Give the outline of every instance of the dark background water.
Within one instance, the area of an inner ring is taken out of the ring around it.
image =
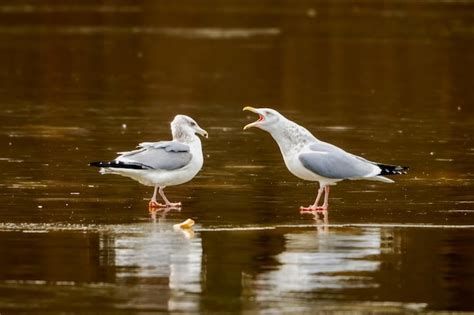
[[[0,312],[25,310],[36,311],[136,312],[157,311],[200,312],[263,310],[273,312],[335,311],[368,312],[402,312],[426,310],[474,311],[474,256],[473,135],[474,3],[469,1],[177,1],[82,1],[78,3],[3,1],[0,6],[0,168],[2,175],[0,182]],[[274,108],[309,129],[319,138],[375,161],[411,166],[409,175],[395,178],[397,183],[343,182],[333,188],[327,221],[297,211],[314,200],[316,187],[290,175],[271,136],[258,130],[242,131],[242,126],[256,118],[240,109],[246,105]],[[183,201],[183,209],[151,218],[146,206],[152,189],[118,176],[101,176],[87,165],[88,161],[114,158],[115,152],[131,149],[139,142],[169,139],[169,122],[177,113],[192,115],[210,135],[203,143],[206,163],[197,178],[182,186],[166,188],[169,199]],[[191,217],[198,223],[193,235],[173,231],[172,225]]]

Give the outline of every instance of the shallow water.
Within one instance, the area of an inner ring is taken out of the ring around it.
[[[463,1],[399,2],[348,1],[343,4],[283,1],[279,4],[225,1],[197,5],[193,2],[141,4],[123,0],[121,4],[31,5],[10,1],[0,4],[0,140],[4,148],[1,154],[0,207],[0,311],[140,313],[150,311],[189,312],[246,311],[287,312],[334,311],[363,312],[474,311],[474,257],[473,88],[474,50],[473,4]],[[317,137],[372,160],[411,166],[410,174],[394,178],[397,183],[357,182],[340,183],[332,189],[328,217],[300,214],[298,208],[314,201],[316,185],[302,182],[287,171],[272,137],[259,130],[242,131],[242,126],[257,117],[240,109],[247,105],[275,108],[312,131]],[[203,141],[206,165],[198,176],[187,184],[166,189],[169,199],[183,202],[182,210],[148,214],[147,204],[152,190],[121,176],[102,176],[87,166],[88,161],[108,159],[140,142],[169,139],[169,123],[177,112],[193,116],[211,137]],[[191,217],[197,222],[193,231],[175,231],[172,225]]]

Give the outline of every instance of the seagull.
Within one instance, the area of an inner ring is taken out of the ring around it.
[[[131,178],[139,182],[144,185],[154,187],[154,192],[149,204],[149,209],[165,207],[181,207],[181,202],[173,203],[168,200],[164,193],[164,187],[182,184],[191,180],[201,170],[203,163],[203,157],[201,141],[196,133],[208,138],[208,133],[197,124],[191,117],[184,115],[176,115],[171,123],[172,141],[148,142],[144,142],[139,144],[136,150],[125,152],[118,152],[119,156],[111,162],[91,162],[89,166],[100,167],[100,174],[117,174]],[[158,203],[156,199],[157,195],[157,190],[163,199],[165,204]]]
[[[246,107],[242,109],[259,114],[258,120],[245,126],[244,130],[254,126],[270,133],[278,145],[288,170],[294,175],[304,180],[320,182],[315,202],[307,207],[299,207],[303,211],[328,211],[330,185],[334,185],[338,182],[346,179],[351,180],[374,180],[393,184],[393,180],[387,178],[382,175],[391,175],[406,174],[408,167],[383,164],[373,162],[347,152],[336,146],[319,140],[315,137],[305,128],[286,118],[274,109]],[[324,201],[322,205],[318,205],[324,191]]]

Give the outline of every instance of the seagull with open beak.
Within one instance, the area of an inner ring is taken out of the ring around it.
[[[392,183],[393,181],[381,175],[391,175],[406,174],[408,167],[376,163],[347,152],[340,148],[328,143],[319,140],[315,137],[305,128],[286,118],[275,110],[268,108],[261,108],[245,107],[243,111],[250,111],[259,115],[258,120],[245,126],[244,130],[253,127],[257,127],[270,133],[280,148],[285,164],[290,172],[303,180],[320,182],[315,202],[307,207],[299,207],[303,211],[313,211],[328,210],[329,186],[346,179],[353,180],[365,179]],[[324,191],[324,201],[322,205],[317,205]]]

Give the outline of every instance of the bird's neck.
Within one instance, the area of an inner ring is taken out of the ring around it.
[[[200,145],[201,143],[200,138],[196,135],[193,133],[182,133],[174,134],[173,132],[173,140],[180,141],[178,142],[184,143],[189,145],[193,144],[197,144]]]
[[[176,124],[171,123],[171,128],[173,140],[188,144],[195,141],[200,139],[194,134],[194,132],[190,132],[188,129]]]
[[[299,151],[304,146],[317,140],[307,129],[289,120],[285,119],[276,126],[269,131],[272,136],[277,143],[283,155],[289,154],[295,151]]]
[[[187,138],[187,141],[189,141],[185,143],[189,145],[191,149],[191,153],[193,154],[193,160],[194,158],[196,164],[199,165],[199,169],[202,167],[203,163],[203,158],[202,145],[201,140],[197,135],[193,134],[191,137]]]

